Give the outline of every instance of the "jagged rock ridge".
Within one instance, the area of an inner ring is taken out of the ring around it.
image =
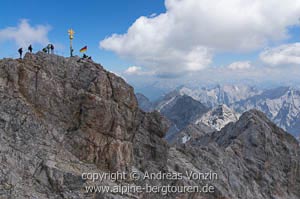
[[[231,123],[224,127],[221,131],[217,131],[203,135],[191,140],[180,149],[176,150],[171,150],[170,156],[174,158],[172,162],[180,171],[187,167],[197,170],[197,166],[210,170],[215,171],[220,174],[220,180],[215,185],[222,193],[222,198],[283,198],[296,199],[300,198],[300,192],[298,188],[300,185],[300,171],[299,167],[300,163],[299,158],[300,153],[298,144],[294,137],[288,134],[274,124],[261,112],[253,110],[243,114],[239,120],[235,123]],[[176,157],[182,157],[183,160],[177,160]]]

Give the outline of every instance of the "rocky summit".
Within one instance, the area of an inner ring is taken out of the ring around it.
[[[220,130],[229,123],[231,122],[235,122],[238,120],[239,116],[239,114],[234,111],[226,106],[227,105],[223,104],[216,107],[204,114],[203,116],[196,120],[195,124],[201,123],[205,124],[217,130]]]
[[[117,76],[104,70],[102,66],[89,61],[79,61],[79,57],[66,58],[42,53],[35,54],[27,54],[23,60],[3,59],[0,63],[0,99],[1,103],[0,110],[0,157],[1,161],[0,168],[0,198],[84,198],[81,191],[85,182],[81,178],[81,173],[95,170],[108,171],[124,171],[131,170],[133,166],[147,168],[153,159],[155,165],[163,165],[166,160],[164,156],[167,146],[162,138],[167,128],[159,114],[153,113],[143,113],[138,109],[136,99],[132,88]]]
[[[196,199],[238,199],[242,198],[257,199],[300,199],[300,151],[298,142],[291,136],[268,120],[260,111],[249,111],[244,113],[236,123],[230,123],[219,131],[203,132],[174,147],[169,146],[163,138],[168,129],[168,122],[157,112],[146,113],[139,109],[133,88],[121,78],[107,71],[99,64],[77,57],[66,58],[40,52],[36,54],[28,54],[22,59],[4,59],[0,61],[0,199],[56,199],[65,198],[128,199],[134,198],[157,199],[161,198]],[[173,192],[151,191],[132,192],[126,191],[91,190],[86,188],[92,186],[124,187],[133,186],[200,186],[205,187],[207,183],[215,188],[210,193],[177,191]],[[113,174],[118,172],[129,173],[134,172],[138,178],[113,178]],[[84,177],[88,173],[107,177],[94,180]],[[156,177],[146,178],[147,173],[157,174]],[[199,173],[206,174],[199,180]],[[194,132],[200,128],[192,128]],[[190,172],[197,175],[188,175]],[[180,179],[180,174],[185,174]]]

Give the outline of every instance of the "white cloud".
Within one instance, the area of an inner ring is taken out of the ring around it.
[[[279,47],[268,49],[261,53],[260,55],[260,59],[264,62],[273,66],[283,65],[292,64],[300,64],[300,43],[295,43],[291,44],[288,44],[279,46]]]
[[[237,61],[239,62],[235,62],[227,66],[229,69],[234,70],[240,70],[247,69],[251,68],[251,64],[250,61]]]
[[[47,26],[43,25],[31,26],[28,21],[28,20],[22,19],[24,20],[21,20],[17,27],[8,27],[4,29],[0,30],[0,42],[3,41],[11,40],[15,42],[18,46],[22,47],[26,47],[30,44],[39,44],[44,45],[48,43],[49,43],[48,36],[47,36],[50,29],[50,27],[46,25]]]
[[[105,49],[115,52],[120,56],[134,61],[137,65],[144,66],[159,73],[173,73],[192,72],[201,70],[209,65],[212,61],[213,53],[217,51],[249,51],[256,50],[268,44],[269,41],[275,41],[283,39],[287,37],[287,27],[298,23],[298,19],[300,11],[300,0],[288,0],[284,1],[280,0],[215,0],[165,0],[166,9],[166,13],[161,14],[154,17],[140,17],[135,21],[125,34],[114,34],[100,42],[100,46]]]
[[[132,75],[139,74],[141,71],[142,70],[141,67],[133,66],[129,67],[128,69],[126,69],[124,73],[128,75]]]
[[[154,73],[154,71],[144,71],[141,67],[137,66],[132,66],[128,68],[124,71],[125,76],[126,75],[153,75]]]

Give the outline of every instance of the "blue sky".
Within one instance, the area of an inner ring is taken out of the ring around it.
[[[67,31],[70,27],[76,31],[74,42],[75,53],[80,55],[79,50],[82,46],[88,45],[88,55],[92,56],[95,61],[101,63],[107,69],[114,72],[123,77],[139,91],[156,95],[155,90],[161,92],[183,85],[200,86],[208,84],[218,84],[250,82],[259,85],[299,85],[300,63],[300,30],[299,26],[300,8],[300,0],[268,0],[264,1],[254,0],[146,0],[56,1],[39,1],[35,0],[19,1],[1,1],[0,14],[0,57],[18,57],[17,50],[20,45],[27,49],[27,44],[32,42],[34,50],[39,50],[49,42],[54,43],[56,47],[56,53],[65,56],[69,56],[69,43]]]
[[[59,54],[67,56],[69,53],[68,49],[69,43],[67,32],[68,28],[73,28],[75,31],[74,47],[78,54],[78,49],[86,45],[88,46],[88,54],[92,55],[97,62],[100,62],[111,70],[116,71],[124,70],[132,63],[120,59],[113,53],[99,48],[99,41],[109,36],[113,33],[121,33],[126,32],[128,27],[139,17],[143,15],[147,16],[156,13],[164,12],[164,0],[158,0],[153,1],[145,0],[132,0],[126,1],[114,0],[74,1],[67,0],[61,1],[54,0],[48,1],[29,0],[23,1],[6,1],[1,1],[0,14],[0,30],[9,27],[15,27],[19,23],[21,19],[28,19],[31,26],[40,25],[49,25],[51,28],[48,35],[50,41],[63,46],[57,50]],[[12,41],[0,44],[1,48],[6,50],[0,51],[0,57],[9,57],[13,56],[17,57],[17,45]],[[36,50],[42,46],[39,45],[33,46]]]

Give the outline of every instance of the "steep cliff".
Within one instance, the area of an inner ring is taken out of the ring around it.
[[[101,65],[85,60],[78,61],[78,57],[67,58],[41,53],[27,54],[23,60],[3,59],[0,63],[0,133],[1,137],[0,142],[0,189],[0,197],[4,196],[16,198],[44,198],[67,197],[82,198],[81,189],[85,182],[81,178],[81,173],[95,170],[108,171],[130,171],[133,167],[137,169],[155,164],[156,165],[166,165],[166,155],[167,145],[162,138],[167,128],[162,117],[156,113],[144,113],[138,109],[136,99],[132,88],[117,76],[104,70]]]

